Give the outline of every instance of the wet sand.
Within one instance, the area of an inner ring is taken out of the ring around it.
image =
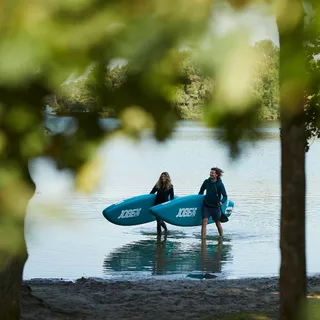
[[[156,280],[152,279],[136,281],[108,281],[104,282],[81,278],[75,282],[61,281],[52,281],[44,279],[25,281],[22,290],[22,320],[85,319],[155,319],[219,319],[226,315],[232,315],[243,313],[267,315],[264,319],[277,319],[279,305],[278,278],[270,278],[227,280],[212,279],[196,280]],[[308,278],[308,293],[314,301],[319,300],[320,288],[320,276]],[[245,315],[242,319],[250,318]]]

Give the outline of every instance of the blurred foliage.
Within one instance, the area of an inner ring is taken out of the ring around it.
[[[254,48],[258,51],[259,56],[257,73],[253,82],[254,84],[254,88],[258,97],[258,100],[262,106],[260,118],[265,119],[272,120],[279,119],[280,112],[279,105],[279,49],[272,41],[268,40],[263,40],[256,43]]]
[[[133,0],[127,1],[73,0],[26,1],[0,1],[0,150],[1,154],[0,187],[0,260],[4,269],[12,256],[24,255],[23,221],[28,202],[35,191],[28,170],[29,159],[45,155],[56,161],[58,168],[71,168],[77,173],[75,183],[82,191],[90,191],[99,176],[99,160],[95,158],[95,153],[101,141],[113,132],[114,128],[102,129],[99,120],[100,112],[108,112],[108,106],[112,106],[114,115],[123,120],[122,128],[135,136],[146,125],[154,127],[155,136],[161,141],[171,133],[178,115],[171,104],[172,89],[180,81],[176,71],[177,50],[184,42],[191,41],[206,28],[206,22],[210,16],[211,1],[201,0],[181,1]],[[43,106],[53,100],[55,107],[71,111],[77,123],[77,129],[71,134],[44,134],[43,125],[44,114]],[[116,79],[106,76],[106,66],[110,66],[119,59],[127,61],[126,80],[120,88]],[[63,83],[70,83],[70,76],[80,80],[66,93]],[[89,77],[81,78],[88,70],[90,71]],[[83,113],[88,106],[91,111]]]
[[[44,103],[45,107],[52,111],[57,115],[71,115],[75,112],[93,112],[99,104],[95,74],[95,68],[93,65],[86,75],[82,76],[77,79],[68,81],[61,85],[56,93],[45,98]],[[106,90],[114,91],[120,88],[120,87],[125,81],[127,74],[127,66],[116,66],[113,68],[105,68],[105,78],[104,85],[106,86]],[[99,112],[101,116],[108,117],[116,115],[110,104],[105,106],[100,106]]]
[[[75,183],[84,191],[90,191],[98,178],[100,163],[94,154],[103,139],[108,138],[115,128],[102,129],[98,118],[103,114],[121,119],[121,129],[136,138],[145,127],[151,127],[156,138],[161,141],[169,137],[179,117],[200,119],[203,104],[204,120],[210,127],[222,128],[221,139],[230,145],[232,154],[240,153],[239,140],[244,137],[257,138],[259,134],[254,130],[263,118],[277,119],[279,88],[277,79],[279,65],[277,56],[279,51],[269,40],[251,46],[242,28],[218,35],[212,21],[225,9],[231,21],[241,11],[249,10],[254,7],[260,10],[263,2],[277,19],[284,46],[280,50],[290,60],[282,60],[281,67],[285,74],[281,92],[282,109],[289,120],[300,114],[296,107],[308,83],[307,102],[305,106],[308,137],[319,136],[319,68],[317,59],[320,24],[319,0],[300,1],[290,1],[290,12],[288,12],[289,0],[232,0],[226,1],[186,0],[46,0],[1,0],[0,5],[0,208],[0,259],[3,269],[12,256],[24,251],[23,221],[27,205],[35,190],[28,171],[29,160],[35,157],[47,156],[53,159],[59,168],[71,168],[76,174]],[[72,113],[78,127],[70,134],[43,134],[43,106],[48,104],[61,113]],[[307,11],[305,32],[306,50],[309,60],[309,75],[305,75],[305,67],[301,63],[301,50],[295,53],[292,35],[300,24],[304,13],[302,8]],[[0,292],[9,292],[10,286],[2,288],[0,283]]]
[[[309,86],[305,94],[305,113],[306,119],[305,118],[306,129],[306,151],[308,151],[312,142],[314,138],[320,138],[320,105],[319,101],[320,95],[320,62],[319,58],[320,50],[320,33],[317,29],[316,26],[319,22],[316,15],[319,11],[313,11],[313,14],[310,16],[308,25],[306,29],[305,50],[307,63],[307,67],[308,73],[311,79]]]
[[[40,2],[35,0],[22,3],[15,1],[3,1],[1,11],[0,70],[1,74],[0,87],[2,109],[20,108],[13,112],[18,116],[10,116],[10,128],[22,127],[23,114],[37,113],[38,127],[43,118],[36,109],[50,101],[53,107],[66,112],[72,111],[78,122],[78,129],[72,137],[56,136],[49,138],[49,147],[40,142],[41,131],[33,137],[41,143],[23,151],[29,158],[46,153],[56,159],[61,167],[81,168],[90,153],[78,151],[93,150],[104,134],[97,120],[100,113],[108,113],[108,107],[112,106],[114,114],[118,116],[127,108],[137,106],[150,115],[155,126],[155,136],[162,141],[170,132],[174,125],[177,114],[171,104],[172,89],[179,81],[174,61],[178,59],[175,48],[179,48],[183,42],[189,41],[206,28],[206,22],[210,15],[211,1],[177,1],[173,3],[166,1],[85,1],[77,2],[77,7],[73,1],[52,1]],[[105,68],[119,58],[127,61],[125,81],[123,79],[122,68],[114,67],[111,78]],[[1,133],[1,145],[4,150],[7,139],[7,129]],[[71,74],[78,79],[76,83],[68,80]],[[90,68],[89,76],[78,78]],[[27,126],[35,124],[26,120]],[[88,111],[84,117],[82,111]]]
[[[178,113],[180,118],[197,120],[203,118],[203,106],[213,95],[216,82],[215,76],[205,76],[205,71],[201,70],[200,64],[195,53],[192,49],[184,49],[177,52],[178,60],[178,70],[179,82],[173,90],[173,95],[171,99],[172,106]],[[259,108],[259,118],[263,120],[277,120],[279,116],[279,48],[270,40],[264,40],[256,42],[252,49],[259,56],[252,79],[253,91],[256,97]],[[97,105],[93,69],[86,75],[72,81],[68,81],[61,86],[59,93],[48,98],[45,102],[52,110],[58,114],[63,114],[73,112],[89,112]],[[128,64],[118,64],[112,67],[106,68],[105,73],[105,84],[108,89],[113,91],[118,89],[125,83],[128,71]],[[116,116],[111,104],[102,108],[101,115],[107,117]]]
[[[221,139],[229,144],[234,155],[239,152],[239,140],[244,137],[258,138],[258,134],[254,129],[262,119],[275,119],[279,116],[278,57],[279,49],[270,41],[260,41],[253,46],[245,39],[245,33],[240,30],[220,36],[212,30],[210,21],[222,10],[227,7],[231,19],[237,15],[237,9],[246,10],[247,6],[260,5],[258,1],[228,1],[231,6],[222,1],[196,0],[183,1],[153,0],[108,1],[84,0],[75,2],[71,0],[27,1],[10,0],[1,2],[0,23],[0,139],[1,167],[7,169],[0,171],[1,193],[5,194],[16,183],[25,183],[27,164],[30,158],[45,155],[54,158],[59,168],[68,167],[84,175],[76,181],[85,181],[92,172],[86,161],[96,162],[93,155],[100,142],[115,129],[103,130],[98,119],[102,115],[119,117],[122,121],[122,129],[136,137],[145,126],[152,127],[157,140],[163,140],[170,136],[178,118],[203,118],[209,126],[227,129],[221,132]],[[318,60],[313,59],[318,50],[319,12],[319,3],[310,0],[305,2],[312,7],[306,35],[311,46],[306,47],[311,62],[309,70],[312,77],[308,94],[307,117],[309,137],[318,135],[319,91]],[[71,135],[66,136],[62,134],[44,136],[42,128],[44,103],[63,113],[71,113],[77,121],[77,130]],[[292,29],[301,13],[297,6],[293,6],[290,15],[285,12],[280,0],[269,1],[271,11],[278,14],[282,28]],[[29,199],[29,190],[26,197],[17,195],[19,199]],[[288,66],[293,70],[299,66]]]
[[[208,0],[173,1],[143,0],[119,1],[81,0],[76,3],[72,0],[44,1],[30,0],[26,2],[13,0],[1,2],[0,23],[0,139],[1,167],[0,178],[3,196],[16,183],[24,183],[30,177],[25,173],[30,158],[45,155],[54,159],[59,168],[69,167],[82,175],[78,183],[89,180],[97,161],[93,155],[100,142],[113,132],[113,127],[106,131],[101,128],[99,121],[100,115],[118,117],[122,121],[121,129],[136,137],[144,127],[152,127],[157,139],[163,140],[170,136],[178,118],[196,119],[203,118],[210,127],[222,127],[221,139],[229,144],[234,155],[239,152],[239,140],[244,137],[257,138],[258,134],[254,129],[262,119],[276,119],[279,115],[278,57],[279,49],[270,41],[261,41],[252,46],[245,38],[245,33],[240,30],[219,37],[212,29],[210,21],[227,7],[231,19],[238,13],[221,1],[214,4]],[[43,135],[43,105],[48,105],[61,114],[71,113],[77,122],[77,130],[72,134]],[[318,135],[318,81],[314,80],[310,89],[307,116],[309,136]],[[309,42],[316,45],[319,26],[318,11],[313,10],[313,17],[310,21],[308,32]],[[253,5],[256,1],[236,1],[229,1],[233,8],[245,8],[247,4]],[[289,17],[283,13],[283,25],[291,26],[296,16],[294,9]],[[317,80],[318,61],[312,58],[310,72]],[[318,46],[308,46],[309,57],[314,57]],[[32,192],[27,191],[27,196],[17,195],[18,199],[27,199]],[[271,6],[272,10],[283,10],[279,7]],[[16,210],[6,207],[5,211]]]

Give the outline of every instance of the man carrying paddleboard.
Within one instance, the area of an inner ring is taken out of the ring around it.
[[[223,236],[223,231],[220,220],[221,214],[221,207],[223,203],[227,201],[227,194],[223,183],[221,179],[223,172],[220,168],[214,167],[210,169],[210,177],[204,181],[200,189],[199,194],[203,194],[206,189],[202,210],[202,223],[201,236],[203,239],[206,238],[206,229],[208,220],[211,216],[217,227],[220,236]],[[220,198],[222,194],[222,199]]]

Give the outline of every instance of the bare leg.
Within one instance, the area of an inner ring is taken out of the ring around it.
[[[216,225],[220,236],[223,236],[223,231],[222,226],[220,222],[221,221],[216,221],[215,223]]]
[[[208,218],[204,218],[203,220],[202,218],[202,225],[201,234],[201,238],[204,239],[206,238],[206,227],[208,222]]]

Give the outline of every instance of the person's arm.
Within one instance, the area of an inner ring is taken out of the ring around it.
[[[158,187],[157,189],[156,184],[151,191],[150,194],[153,194],[157,192],[158,191]]]
[[[221,194],[223,197],[220,202],[221,202],[221,205],[227,201],[227,194],[223,183],[221,184],[221,188],[220,190]]]
[[[205,188],[206,190],[205,182],[205,180],[202,185],[198,194],[204,194]]]
[[[174,198],[174,191],[173,186],[169,191],[170,200],[173,200]]]

